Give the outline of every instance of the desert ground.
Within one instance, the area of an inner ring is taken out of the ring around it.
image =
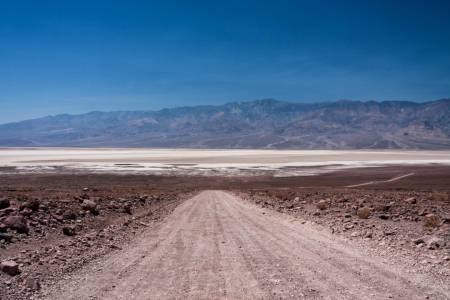
[[[2,272],[0,276],[0,299],[450,299],[450,194],[448,186],[450,182],[449,153],[442,152],[256,151],[254,158],[249,150],[199,151],[128,150],[108,149],[6,149],[0,149],[0,257]],[[203,168],[215,169],[214,174],[196,171]],[[144,173],[135,170],[147,167]]]

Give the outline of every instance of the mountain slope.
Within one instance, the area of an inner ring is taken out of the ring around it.
[[[66,146],[89,147],[176,147],[199,148],[264,148],[287,149],[434,149],[438,150],[450,149],[450,99],[446,99],[424,103],[416,103],[403,101],[365,102],[342,100],[335,102],[307,103],[291,103],[268,99],[249,102],[233,102],[218,106],[205,106],[183,107],[153,111],[141,111],[95,112],[79,115],[70,115],[66,114],[0,125],[0,146]]]

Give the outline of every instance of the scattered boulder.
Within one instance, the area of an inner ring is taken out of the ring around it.
[[[19,270],[19,265],[14,261],[5,261],[0,264],[1,271],[11,276],[14,276]]]
[[[428,248],[433,249],[442,248],[446,246],[446,244],[444,240],[435,236],[427,235],[426,235],[414,240],[413,239],[413,243],[417,245],[421,244],[425,244]]]
[[[62,218],[65,220],[71,220],[76,219],[76,214],[72,211],[70,210],[65,211],[62,215]]]
[[[23,233],[27,233],[29,232],[29,228],[27,222],[24,218],[23,216],[10,216],[3,220],[3,225],[4,224],[9,227],[9,228],[18,230],[18,231]]]
[[[131,204],[132,203],[128,202],[124,204],[123,207],[124,211],[128,214],[132,214],[131,209]]]
[[[97,207],[97,205],[94,201],[88,200],[84,200],[82,204],[81,205],[84,210],[91,212],[95,212]]]
[[[0,240],[1,240],[9,241],[14,237],[13,234],[7,233],[0,233]]]
[[[8,228],[9,227],[3,224],[0,224],[0,232],[2,233],[6,233]]]
[[[62,230],[64,234],[70,236],[74,236],[75,234],[75,227],[71,226],[63,226]]]
[[[31,277],[27,277],[24,281],[24,285],[28,288],[32,289],[33,290],[38,290],[40,289],[40,285],[38,281],[35,279]]]
[[[10,202],[9,199],[1,199],[0,202],[0,209],[8,208],[10,206]]]
[[[20,207],[21,210],[25,209],[29,209],[35,211],[37,211],[39,209],[40,203],[38,200],[34,199],[30,199],[28,200],[20,206]]]

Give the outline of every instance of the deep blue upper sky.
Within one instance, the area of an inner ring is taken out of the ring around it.
[[[18,1],[0,1],[0,123],[10,122],[62,113],[78,114],[95,110],[156,110],[166,107],[206,104],[221,104],[233,101],[248,101],[267,98],[295,102],[335,101],[343,98],[364,101],[405,100],[421,102],[450,97],[450,1],[394,1],[344,1],[340,0],[282,1],[194,1]]]

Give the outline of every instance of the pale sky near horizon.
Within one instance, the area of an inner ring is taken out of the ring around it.
[[[217,105],[234,101],[249,101],[268,98],[292,102],[334,101],[344,99],[367,101],[402,100],[422,102],[450,97],[450,1],[340,1],[328,0],[306,1],[194,1],[18,1],[0,1],[0,124],[64,113],[77,114],[97,110],[107,111],[122,110],[157,110],[167,107],[210,104]]]

